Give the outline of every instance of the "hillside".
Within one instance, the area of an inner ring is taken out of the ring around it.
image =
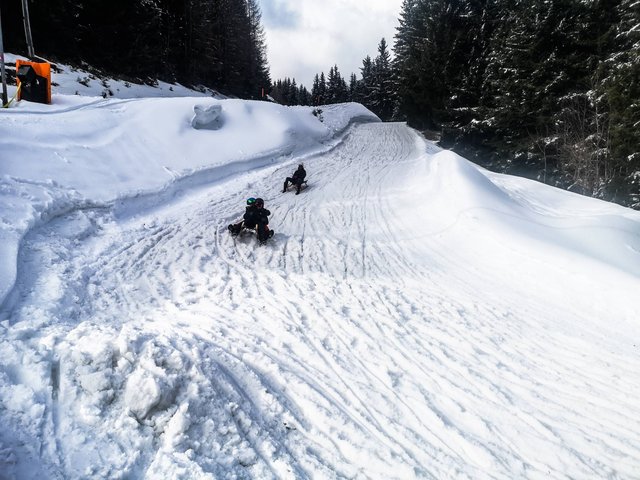
[[[357,103],[324,107],[321,118],[308,108],[207,97],[152,98],[140,89],[140,98],[85,97],[55,92],[52,106],[22,103],[0,111],[2,269],[0,273],[0,478],[59,478],[217,478],[474,478],[636,478],[640,473],[640,352],[637,341],[640,336],[640,213],[520,178],[491,173],[430,142],[403,123],[383,123]],[[232,239],[225,228],[240,217],[247,196],[264,197],[276,235],[261,248],[250,234]],[[299,195],[281,192],[282,183],[301,161],[309,174],[309,186]],[[194,106],[220,106],[220,120],[210,129],[193,129]]]

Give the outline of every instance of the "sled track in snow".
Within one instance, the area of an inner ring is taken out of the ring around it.
[[[639,367],[627,358],[590,341],[604,334],[596,322],[589,322],[580,307],[557,303],[553,319],[544,297],[508,276],[509,272],[492,270],[480,255],[495,233],[476,226],[477,247],[456,251],[470,223],[454,224],[423,207],[429,158],[433,148],[403,124],[368,124],[354,127],[344,141],[330,152],[304,159],[311,186],[299,195],[281,192],[281,184],[297,162],[240,176],[200,190],[143,215],[111,215],[104,212],[76,212],[29,236],[23,262],[35,276],[55,276],[60,283],[57,291],[38,292],[38,282],[22,286],[13,304],[12,323],[39,317],[41,328],[20,339],[46,358],[52,343],[59,356],[60,387],[55,424],[56,437],[86,435],[86,443],[64,445],[65,453],[90,448],[93,429],[124,452],[136,444],[152,445],[153,457],[122,458],[121,465],[95,465],[95,475],[124,474],[153,477],[169,465],[192,462],[209,475],[258,478],[442,478],[457,474],[473,478],[564,477],[567,471],[580,478],[628,478],[640,460],[640,415],[632,400],[640,393]],[[277,234],[261,248],[252,234],[231,239],[225,227],[241,216],[247,196],[262,196],[272,213],[271,227]],[[130,378],[158,388],[160,400],[146,411],[133,403]],[[64,413],[66,409],[100,410],[104,425],[88,425]],[[52,457],[48,460],[67,478],[81,478],[83,472]],[[583,324],[586,339],[572,341],[567,333],[571,324]],[[517,312],[500,295],[506,291],[523,299]],[[89,232],[81,241],[65,233],[82,223]],[[617,406],[598,400],[611,397],[611,388],[620,392]],[[83,344],[90,331],[104,351]],[[30,305],[43,305],[42,294],[51,296],[47,309],[34,311]],[[416,228],[415,222],[433,222],[434,228]],[[517,260],[521,254],[505,249],[504,255]]]

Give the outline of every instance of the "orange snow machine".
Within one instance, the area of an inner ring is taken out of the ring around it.
[[[51,64],[44,62],[35,62],[17,59],[16,62],[16,72],[18,88],[18,93],[17,100],[25,100],[33,102],[51,104]]]

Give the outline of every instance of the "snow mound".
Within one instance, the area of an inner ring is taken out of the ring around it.
[[[223,122],[221,118],[222,109],[222,105],[195,105],[194,110],[195,114],[191,122],[192,127],[196,129],[203,129],[216,130],[222,127]]]
[[[429,209],[438,213],[434,226],[438,231],[452,227],[465,228],[472,234],[482,223],[483,227],[493,226],[496,232],[502,232],[502,241],[521,245],[534,244],[543,251],[554,249],[562,252],[567,259],[578,255],[640,278],[640,264],[637,257],[640,252],[640,213],[617,205],[573,194],[529,180],[490,172],[449,151],[442,151],[430,157],[422,175],[411,179],[412,186],[419,185]],[[578,210],[566,210],[572,199],[582,207]],[[535,191],[535,195],[526,194]]]

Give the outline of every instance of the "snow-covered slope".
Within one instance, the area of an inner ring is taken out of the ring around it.
[[[324,108],[322,123],[308,110],[237,101],[205,100],[220,104],[228,119],[219,130],[193,130],[189,123],[195,98],[95,102],[78,108],[20,106],[0,113],[0,147],[12,155],[2,166],[2,194],[17,207],[2,207],[2,230],[13,246],[2,251],[3,264],[17,264],[16,276],[3,275],[7,292],[0,321],[0,478],[359,478],[385,479],[434,478],[637,478],[640,474],[640,321],[640,213],[529,181],[491,173],[429,143],[404,124],[349,123],[372,116],[353,104]],[[247,196],[264,197],[276,234],[268,246],[258,248],[252,235],[230,238],[225,227],[240,216]],[[299,195],[281,192],[282,182],[302,160],[309,174],[309,186]],[[26,131],[13,138],[7,126]],[[24,163],[15,159],[24,150]]]
[[[293,155],[300,155],[329,148],[350,123],[357,120],[379,121],[377,117],[359,104],[323,107],[322,122],[307,108],[288,108],[265,102],[192,97],[121,99],[59,94],[54,96],[51,106],[21,101],[9,109],[0,109],[0,132],[2,159],[0,174],[0,197],[3,201],[0,235],[5,241],[0,246],[0,256],[11,259],[16,256],[19,241],[28,229],[72,209],[111,205],[123,198],[137,198],[136,202],[127,201],[126,208],[137,209],[144,203],[157,204],[198,185],[212,183],[243,171],[281,162]],[[191,126],[197,107],[208,108],[214,106],[223,107],[214,129],[196,129]],[[15,262],[10,260],[0,265],[0,301],[6,296],[15,278]]]

